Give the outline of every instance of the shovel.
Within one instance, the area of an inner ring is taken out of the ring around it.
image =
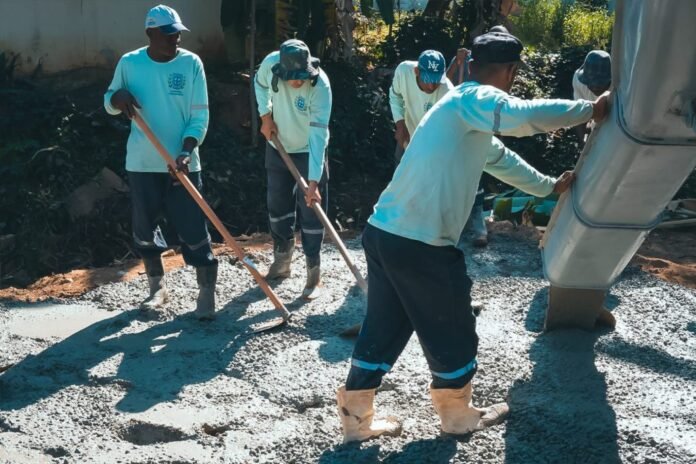
[[[252,262],[232,236],[186,175],[178,170],[174,159],[156,137],[140,113],[136,111],[133,119],[156,149],[176,178],[181,183],[224,239],[225,243],[230,247],[243,265],[251,274],[263,291],[273,304],[276,310],[280,312],[281,318],[272,320],[252,327],[252,332],[257,333],[271,330],[286,324],[290,317],[290,313],[270,287]]]
[[[355,265],[344,244],[322,208],[318,202],[312,202],[312,208],[315,213],[329,233],[334,243],[338,248],[345,261],[356,280],[359,287],[367,294],[367,283]],[[308,185],[305,179],[301,175],[294,163],[279,140],[276,134],[272,134],[271,140],[286,165],[304,194],[308,191]]]

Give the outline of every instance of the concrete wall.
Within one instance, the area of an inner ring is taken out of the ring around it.
[[[21,54],[19,74],[31,73],[40,62],[44,72],[50,73],[87,66],[113,67],[123,53],[147,44],[147,38],[144,32],[144,23],[146,12],[160,0],[0,0],[0,52],[12,52]],[[224,41],[220,21],[221,0],[162,0],[178,11],[184,23],[193,32],[182,35],[182,46],[208,58],[224,57]]]

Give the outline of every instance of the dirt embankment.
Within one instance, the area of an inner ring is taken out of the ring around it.
[[[674,229],[656,230],[650,235],[631,262],[633,264],[663,280],[696,289],[696,227],[685,229]],[[130,259],[112,266],[92,269],[77,269],[70,272],[43,277],[26,288],[10,288],[0,289],[0,300],[23,302],[37,302],[55,298],[75,298],[94,288],[104,284],[131,280],[145,273],[140,259]],[[495,233],[512,234],[519,238],[531,241],[539,240],[541,236],[536,229],[525,227],[514,227],[506,222],[491,224],[491,238],[495,241]],[[253,252],[270,246],[271,240],[269,234],[255,234],[251,236],[243,236],[239,238],[240,244]],[[183,267],[184,263],[180,254],[170,251],[164,254],[165,271]],[[232,255],[232,251],[224,245],[215,245],[216,253],[223,255]],[[356,233],[345,233],[344,237],[352,237]]]

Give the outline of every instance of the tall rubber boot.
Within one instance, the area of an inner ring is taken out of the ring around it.
[[[505,403],[499,403],[486,408],[476,408],[472,406],[472,386],[470,382],[460,389],[434,389],[431,384],[430,391],[434,407],[440,418],[442,431],[449,434],[460,435],[480,430],[501,423],[509,413],[509,406]]]
[[[307,257],[306,259],[307,275],[305,288],[302,293],[302,297],[305,299],[310,300],[316,299],[322,295],[321,280],[320,255],[313,257]]]
[[[274,260],[265,278],[269,280],[287,278],[291,276],[291,265],[295,244],[294,238],[285,242],[281,241],[274,241]]]
[[[483,205],[475,205],[472,209],[470,221],[471,221],[471,229],[474,235],[473,244],[476,247],[484,247],[488,245],[488,233],[483,214]]]
[[[199,294],[197,298],[197,305],[194,314],[199,320],[211,320],[215,318],[215,290],[217,279],[218,263],[210,266],[196,267],[197,282],[199,287]]]
[[[168,293],[165,286],[163,264],[161,256],[154,258],[147,258],[143,259],[145,269],[148,280],[150,291],[149,297],[141,303],[140,308],[143,312],[151,311],[156,311],[162,307],[168,300]]]
[[[396,436],[401,433],[402,427],[398,420],[392,417],[374,420],[374,410],[373,405],[376,389],[347,391],[343,385],[337,392],[338,413],[342,424],[343,438],[343,443],[364,440],[382,435]]]

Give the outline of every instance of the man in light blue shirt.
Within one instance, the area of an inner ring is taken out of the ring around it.
[[[198,147],[203,141],[207,131],[209,118],[206,78],[202,62],[198,56],[179,47],[181,32],[187,30],[176,11],[164,5],[158,5],[147,13],[145,26],[150,45],[124,55],[118,63],[113,80],[104,97],[104,106],[108,113],[114,115],[123,114],[131,120],[138,110],[169,153],[177,154],[176,163],[198,189],[202,187],[201,168]],[[181,242],[182,253],[186,263],[195,267],[199,289],[195,314],[201,319],[212,319],[215,312],[215,288],[217,277],[217,261],[213,254],[205,217],[200,209],[183,187],[168,172],[167,165],[137,125],[132,123],[127,146],[126,169],[128,173],[133,211],[133,236],[136,249],[143,259],[150,288],[150,295],[140,307],[145,311],[157,311],[168,301],[168,295],[165,284],[161,253],[168,247],[157,224],[158,217],[164,214],[169,224],[174,226]]]
[[[484,217],[483,207],[484,201],[484,191],[482,183],[480,182],[474,204],[468,220],[459,241],[459,246],[463,246],[465,237],[469,232],[473,234],[473,245],[479,247],[485,247],[488,243],[488,233]],[[464,48],[460,48],[447,69],[447,74],[455,87],[470,79],[469,70],[470,50]],[[491,28],[488,32],[497,32],[508,33],[509,31],[503,25],[498,25]]]
[[[373,398],[384,374],[390,370],[415,330],[432,373],[431,395],[443,432],[458,435],[483,429],[502,421],[509,411],[504,403],[481,409],[473,407],[471,381],[477,369],[477,337],[470,293],[472,283],[467,274],[464,255],[456,246],[474,200],[481,172],[485,171],[531,194],[543,197],[551,193],[566,191],[574,178],[568,171],[557,179],[541,174],[503,145],[496,135],[524,136],[571,126],[604,116],[607,105],[606,94],[595,101],[543,100],[522,100],[508,95],[521,61],[522,42],[510,34],[494,32],[477,37],[472,45],[471,79],[448,93],[423,118],[390,182],[380,197],[362,236],[367,261],[369,290],[367,313],[354,350],[346,385],[338,390],[337,399],[345,441],[362,440],[385,433],[396,433],[400,426],[394,421],[373,422]]]
[[[411,137],[422,118],[453,86],[445,74],[445,60],[443,55],[435,50],[425,50],[420,55],[418,61],[404,61],[397,66],[389,92],[389,100],[395,126],[395,138],[397,143],[394,156],[396,164],[398,164]]]
[[[290,268],[295,244],[294,229],[297,210],[301,229],[301,238],[307,266],[307,280],[302,294],[305,299],[313,299],[320,295],[320,251],[325,229],[310,204],[317,201],[327,210],[326,194],[328,171],[325,155],[329,139],[329,123],[332,101],[329,79],[319,67],[319,59],[312,57],[306,44],[299,40],[292,39],[281,44],[279,51],[273,52],[264,59],[255,77],[255,91],[262,122],[261,131],[268,141],[266,149],[265,162],[267,173],[267,201],[270,231],[274,242],[274,261],[267,274],[268,280],[290,277]],[[305,198],[297,194],[298,188],[294,179],[270,140],[275,133],[303,177],[308,181],[309,189]]]

